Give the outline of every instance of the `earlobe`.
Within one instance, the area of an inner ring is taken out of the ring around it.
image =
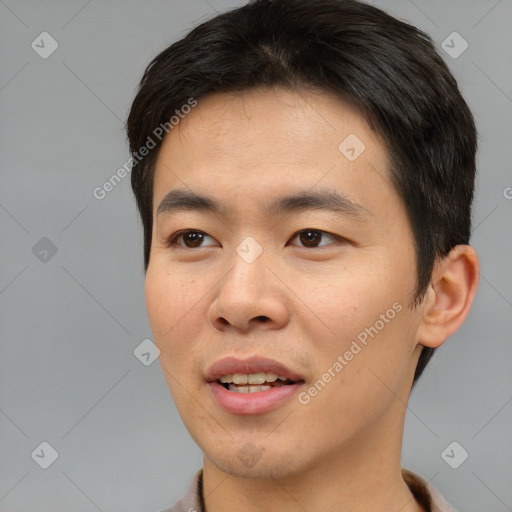
[[[432,273],[432,280],[423,305],[423,313],[420,325],[417,332],[417,343],[434,348],[439,346],[452,334],[456,331],[467,317],[477,289],[479,277],[479,266],[478,257],[474,249],[467,245],[456,245],[447,256],[437,262]]]

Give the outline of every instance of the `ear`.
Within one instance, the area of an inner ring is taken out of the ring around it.
[[[434,348],[439,346],[460,327],[468,314],[477,289],[479,277],[479,266],[478,257],[474,249],[468,245],[456,245],[447,256],[436,262],[432,275],[431,283],[421,307],[423,311],[421,322],[417,332],[416,340],[418,344]]]

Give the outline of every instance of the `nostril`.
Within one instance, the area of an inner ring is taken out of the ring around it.
[[[257,317],[256,318],[256,319],[262,321],[262,322],[266,322],[270,319],[268,317],[264,316],[259,316]]]

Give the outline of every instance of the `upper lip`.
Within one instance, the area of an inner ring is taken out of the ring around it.
[[[279,376],[283,376],[293,381],[301,381],[305,379],[298,373],[288,368],[282,363],[268,358],[255,356],[245,359],[241,359],[234,357],[226,357],[218,360],[210,366],[206,373],[206,378],[207,382],[214,382],[224,375],[228,375],[237,373],[242,374],[252,374],[264,372],[273,373]]]

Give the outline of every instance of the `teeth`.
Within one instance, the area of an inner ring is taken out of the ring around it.
[[[259,372],[261,373],[249,374],[239,374],[239,373],[224,375],[219,378],[219,381],[224,384],[226,383],[245,384],[258,385],[263,384],[266,382],[274,382],[278,380],[286,381],[288,377],[280,376],[276,374],[268,372]]]
[[[251,393],[263,391],[266,391],[272,388],[272,386],[237,386],[233,384],[229,384],[228,388],[230,392],[231,391],[241,393]]]
[[[247,375],[247,380],[248,384],[259,384],[263,384],[266,380],[266,374],[264,371],[263,373],[251,374]]]

